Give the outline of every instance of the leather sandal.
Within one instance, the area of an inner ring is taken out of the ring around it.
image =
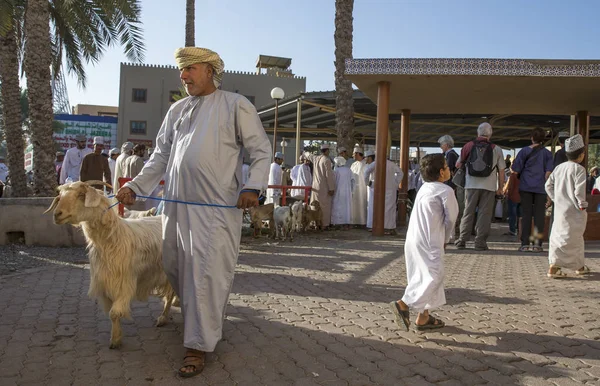
[[[196,350],[188,349],[186,352],[183,362],[183,366],[178,370],[179,377],[188,378],[196,376],[202,372],[205,366],[205,352],[200,351]],[[185,371],[183,370],[189,367],[193,367],[193,371]]]

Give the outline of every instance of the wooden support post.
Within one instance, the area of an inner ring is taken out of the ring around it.
[[[302,100],[298,97],[297,103],[297,107],[296,128],[296,147],[295,160],[294,164],[297,164],[299,162],[300,154],[304,153],[303,152],[303,149],[299,148],[301,147],[301,118],[302,104]]]
[[[582,136],[585,144],[585,153],[584,159],[582,164],[587,172],[588,166],[589,133],[590,119],[588,111],[578,111],[576,117],[577,115],[577,129],[578,133]]]
[[[376,134],[375,180],[373,206],[373,225],[372,232],[373,236],[384,236],[385,199],[386,179],[386,157],[388,141],[389,115],[390,82],[378,82],[378,89],[377,111]]]
[[[399,224],[402,226],[406,225],[407,209],[406,201],[408,198],[408,175],[410,170],[409,161],[409,148],[410,126],[410,117],[411,111],[403,108],[401,118],[400,154],[400,167],[404,173],[400,189],[400,198],[401,200],[398,211],[399,215]]]

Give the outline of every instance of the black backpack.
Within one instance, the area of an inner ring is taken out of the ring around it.
[[[487,141],[479,141],[475,140],[472,147],[466,164],[469,175],[476,177],[486,177],[490,176],[494,168],[494,152],[493,145]]]

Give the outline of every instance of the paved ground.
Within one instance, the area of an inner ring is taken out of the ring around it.
[[[448,304],[436,312],[450,326],[438,332],[421,333],[398,331],[386,303],[401,296],[406,280],[402,255],[403,239],[388,237],[373,241],[365,231],[339,232],[298,237],[293,243],[270,243],[265,239],[245,239],[226,319],[224,337],[201,376],[183,382],[174,374],[182,358],[182,320],[177,308],[171,323],[159,329],[152,326],[161,306],[157,300],[134,304],[134,321],[125,322],[123,347],[119,350],[108,350],[110,323],[94,302],[86,297],[90,271],[80,264],[85,258],[84,249],[71,250],[73,264],[52,264],[0,278],[0,385],[48,384],[167,385],[173,384],[322,385],[453,385],[498,384],[541,385],[600,384],[600,291],[600,274],[562,280],[546,280],[546,256],[515,253],[516,244],[497,236],[486,253],[449,250],[446,260],[446,283]],[[21,248],[15,252],[24,258],[44,259],[43,253],[58,257],[61,251]],[[600,273],[600,244],[588,245],[589,267]]]

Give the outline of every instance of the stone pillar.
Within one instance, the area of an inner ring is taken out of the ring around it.
[[[384,236],[385,199],[386,179],[386,157],[388,141],[389,115],[390,82],[378,82],[378,88],[377,112],[376,131],[376,155],[375,160],[376,164],[375,171],[374,197],[373,212],[373,225],[372,232],[373,236]]]

